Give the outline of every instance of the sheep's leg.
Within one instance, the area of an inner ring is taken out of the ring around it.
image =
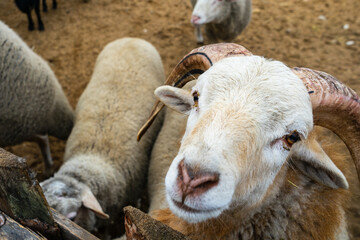
[[[206,26],[206,31],[205,29],[206,33],[207,39],[209,42],[210,43],[216,43],[218,42],[217,37],[216,31],[214,30],[214,26],[209,24],[207,25]]]
[[[48,135],[36,135],[33,139],[33,141],[37,142],[41,151],[45,165],[45,171],[46,173],[50,173],[53,165],[53,162],[50,150],[49,140]]]
[[[200,26],[195,26],[195,34],[197,41],[197,43],[202,43],[204,42],[203,37],[202,35]]]
[[[53,0],[52,7],[53,9],[57,9],[57,1],[55,0]]]
[[[27,6],[26,12],[28,19],[29,24],[28,25],[28,29],[29,31],[33,31],[34,29],[34,23],[31,16],[31,9],[28,7]]]
[[[44,26],[42,20],[41,21],[40,8],[40,0],[36,0],[35,5],[35,11],[37,16],[38,22],[38,30],[42,31],[44,30]]]
[[[44,0],[42,1],[43,5],[43,12],[47,12],[48,8],[47,7],[46,0]]]

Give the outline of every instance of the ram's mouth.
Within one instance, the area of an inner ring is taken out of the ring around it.
[[[189,212],[198,213],[202,212],[203,211],[199,210],[189,207],[186,205],[180,202],[173,200],[172,200],[177,207],[185,211]]]
[[[172,198],[173,203],[179,208],[187,212],[196,213],[207,213],[219,210],[220,208],[211,209],[201,210],[192,208],[188,206],[183,203],[177,201],[173,199]]]

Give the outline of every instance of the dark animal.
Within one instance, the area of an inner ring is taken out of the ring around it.
[[[34,23],[32,19],[31,14],[32,9],[35,9],[35,11],[38,21],[38,30],[43,31],[44,29],[44,25],[41,19],[40,10],[40,0],[15,0],[16,5],[20,11],[27,14],[29,24],[28,25],[28,30],[30,31],[34,30]],[[47,7],[46,0],[43,0],[43,11],[47,13]],[[55,9],[57,8],[57,4],[56,0],[53,0],[53,3],[52,8]]]

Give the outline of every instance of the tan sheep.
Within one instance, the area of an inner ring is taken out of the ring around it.
[[[149,211],[150,215],[153,210],[164,208],[164,206],[167,206],[165,194],[165,189],[164,180],[167,172],[172,160],[177,154],[180,146],[181,138],[185,132],[186,124],[187,117],[171,109],[166,109],[166,112],[163,125],[154,145],[151,156],[149,168],[148,181],[148,193],[150,202]]]
[[[24,141],[36,141],[38,142],[45,161],[45,166],[48,173],[51,168],[52,162],[47,134],[54,136],[63,140],[67,139],[73,126],[74,114],[72,109],[57,79],[48,64],[40,56],[33,52],[19,36],[11,29],[7,25],[0,21],[0,147],[18,144]]]
[[[135,38],[124,38],[108,44],[98,56],[93,74],[89,83],[77,104],[75,125],[67,143],[63,165],[54,177],[41,183],[46,197],[50,205],[85,228],[91,231],[98,225],[94,213],[101,218],[107,218],[109,213],[110,221],[118,222],[124,206],[130,204],[135,204],[145,183],[147,174],[149,155],[162,121],[155,121],[155,127],[142,143],[136,142],[136,133],[138,129],[145,120],[144,113],[149,112],[155,99],[151,92],[164,81],[164,72],[160,56],[154,47],[149,43],[143,40]]]

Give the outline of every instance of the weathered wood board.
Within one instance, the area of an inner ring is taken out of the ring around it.
[[[96,240],[96,237],[62,215],[49,207],[41,188],[32,171],[27,166],[25,159],[16,156],[0,148],[0,209],[3,213],[0,217],[0,239],[48,239],[79,240]],[[3,224],[1,220],[4,219]]]
[[[21,225],[13,219],[9,217],[9,216],[2,212],[0,212],[0,239],[3,240],[25,239],[28,240],[46,240],[46,238],[36,233],[30,229]]]
[[[58,225],[60,229],[62,239],[67,240],[97,240],[99,239],[84,229],[82,228],[72,221],[59,213],[55,210],[51,208],[51,212],[53,215],[55,221]]]
[[[152,218],[147,214],[144,213],[138,209],[133,207],[129,206],[124,208],[125,216],[125,224],[126,236],[128,240],[166,240],[170,239],[175,240],[182,240],[189,239],[181,233],[158,221]]]
[[[30,227],[32,230],[41,232],[48,236],[59,237],[59,230],[49,210],[49,206],[37,181],[34,174],[27,166],[25,159],[16,156],[0,148],[0,209],[12,218],[21,224]]]

